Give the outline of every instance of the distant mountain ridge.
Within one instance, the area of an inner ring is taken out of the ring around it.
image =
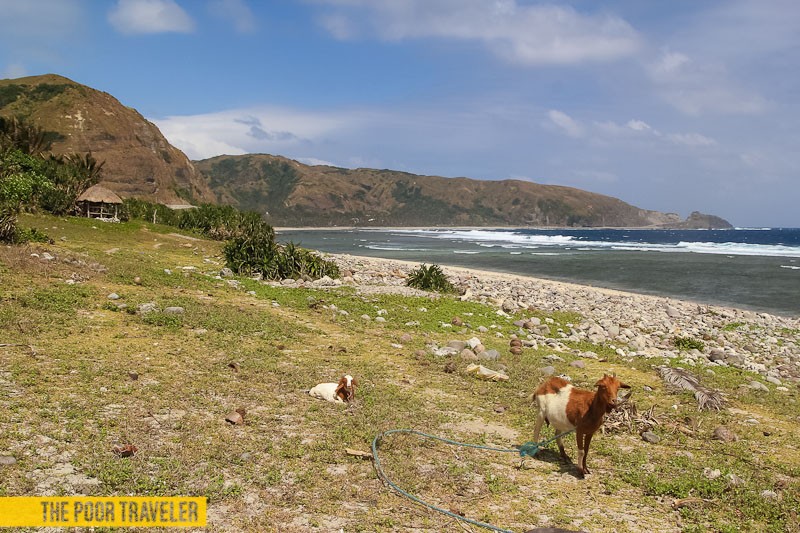
[[[305,165],[285,157],[261,154],[216,157],[194,163],[164,138],[159,129],[135,110],[125,106],[112,96],[57,75],[46,75],[0,80],[0,116],[18,116],[52,134],[52,151],[57,154],[91,152],[97,161],[104,161],[102,184],[122,197],[135,197],[166,204],[223,203],[266,214],[274,226],[325,226],[535,226],[724,228],[732,226],[721,218],[696,212],[684,220],[676,214],[641,209],[612,197],[568,187],[514,180],[494,181],[417,175],[393,170],[357,169]]]
[[[53,140],[52,151],[57,154],[90,152],[99,161],[104,161],[102,184],[123,197],[140,197],[168,204],[184,204],[192,202],[212,202],[215,197],[186,155],[168,143],[157,127],[132,108],[126,107],[111,95],[80,84],[61,76],[50,74],[23,78],[0,80],[0,116],[18,116],[52,134]]]
[[[398,171],[370,169],[349,169],[327,166],[309,166],[284,157],[262,154],[222,156],[194,162],[222,203],[232,202],[240,208],[266,213],[276,225],[318,226],[336,225],[381,226],[531,226],[725,228],[732,226],[722,218],[695,212],[684,220],[677,214],[640,209],[616,198],[569,187],[539,184],[516,180],[492,181],[417,175]]]

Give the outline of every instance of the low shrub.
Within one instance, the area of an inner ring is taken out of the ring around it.
[[[224,247],[223,252],[227,266],[235,272],[248,275],[261,274],[265,279],[276,280],[290,278],[296,279],[303,278],[318,279],[324,276],[338,278],[340,274],[337,264],[324,259],[315,253],[290,243],[284,245],[276,243],[272,227],[262,222],[251,221],[247,226],[248,229],[228,241]]]
[[[703,342],[699,340],[688,337],[676,337],[673,339],[673,343],[680,351],[688,351],[696,349],[702,352],[705,346]]]
[[[455,286],[449,281],[447,277],[439,266],[435,264],[428,266],[424,264],[411,272],[407,280],[407,286],[421,290],[448,293],[453,293],[457,292]]]

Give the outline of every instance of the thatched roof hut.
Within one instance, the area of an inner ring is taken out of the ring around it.
[[[122,199],[114,192],[100,185],[94,185],[86,190],[77,198],[76,203],[81,216],[96,218],[117,218],[118,212],[118,206],[123,203]]]

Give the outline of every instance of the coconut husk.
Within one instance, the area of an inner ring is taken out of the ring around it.
[[[239,408],[234,411],[230,413],[226,416],[225,421],[233,425],[240,425],[244,424],[244,417],[246,412],[244,408]]]
[[[134,455],[138,451],[137,447],[131,444],[126,444],[122,445],[118,444],[112,448],[112,452],[116,455],[120,457],[130,457]]]

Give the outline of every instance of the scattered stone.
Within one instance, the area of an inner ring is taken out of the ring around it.
[[[139,285],[143,284],[142,283],[142,280],[140,276],[135,276],[133,280],[134,284]]]
[[[715,362],[719,361],[723,361],[727,358],[724,350],[720,348],[713,348],[710,352],[708,357],[710,361]]]
[[[493,349],[491,350],[487,350],[477,355],[480,360],[485,360],[496,361],[500,356],[499,352]]]
[[[231,268],[226,267],[220,271],[220,276],[224,278],[234,277],[234,273]]]
[[[704,475],[707,479],[712,480],[719,478],[722,474],[720,470],[718,469],[712,469],[708,467],[705,467],[703,473]]]
[[[464,325],[463,321],[460,317],[456,316],[451,319],[451,324],[457,327],[460,327]]]
[[[760,494],[763,499],[768,500],[773,500],[778,499],[778,494],[775,492],[771,490],[765,490],[760,493]]]
[[[451,360],[445,365],[444,370],[445,373],[453,373],[457,370],[457,366],[455,362]]]
[[[514,355],[518,355],[522,354],[523,351],[521,347],[517,346],[514,346],[509,349],[510,353]]]
[[[552,366],[545,366],[547,367],[540,368],[540,372],[541,372],[546,376],[550,376],[554,374],[556,369]]]
[[[140,378],[139,377],[138,373],[134,372],[130,371],[132,372],[128,372],[128,378],[132,381],[136,381]]]
[[[585,368],[585,364],[584,361],[580,360],[575,360],[570,363],[570,366],[581,369]]]
[[[475,353],[475,352],[467,348],[465,348],[465,349],[461,351],[460,356],[461,359],[465,361],[473,362],[478,360],[478,356]]]
[[[180,315],[184,314],[185,310],[183,307],[177,306],[171,306],[164,309],[164,314],[176,315]]]
[[[646,442],[653,444],[659,443],[661,439],[659,436],[652,432],[648,431],[645,431],[641,433],[641,435],[642,439]]]
[[[746,483],[743,479],[732,473],[731,473],[727,475],[728,481],[730,487],[738,487],[742,486]]]
[[[8,455],[0,455],[0,466],[12,466],[17,463],[16,458],[12,456]]]
[[[753,380],[755,381],[751,381],[748,385],[751,389],[753,389],[757,391],[769,392],[769,388],[761,382]]]
[[[413,336],[407,333],[404,333],[399,339],[400,343],[406,344],[413,341]]]
[[[724,426],[719,426],[714,430],[712,435],[712,439],[716,440],[720,440],[724,442],[732,442],[738,440],[738,436],[732,431],[728,428]]]
[[[152,302],[144,303],[137,306],[137,310],[141,315],[147,314],[153,312],[157,310],[157,305]]]
[[[111,293],[106,297],[110,300],[116,300],[120,299],[120,296],[116,293]]]
[[[465,349],[468,345],[467,342],[458,340],[453,340],[448,342],[447,347],[451,348],[456,351],[460,351]]]

